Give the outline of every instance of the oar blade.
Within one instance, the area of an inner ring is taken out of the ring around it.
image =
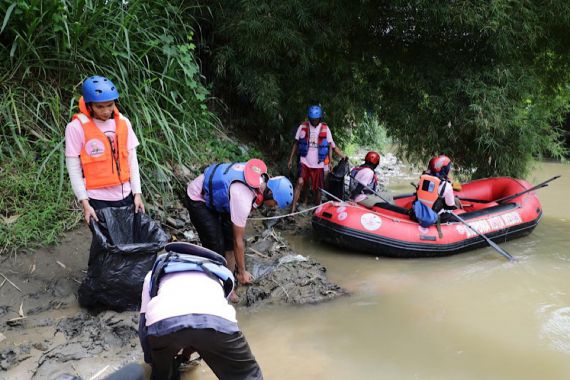
[[[469,224],[462,218],[455,214],[453,214],[454,217],[482,238],[493,248],[499,253],[510,261],[514,261],[514,257],[507,252],[503,249],[501,248],[494,242],[492,240]]]

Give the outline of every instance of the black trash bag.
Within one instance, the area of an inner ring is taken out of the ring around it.
[[[91,221],[92,241],[89,258],[87,276],[79,287],[78,298],[80,305],[89,309],[105,310],[109,309],[117,311],[136,310],[140,307],[142,287],[145,276],[152,268],[158,252],[165,246],[169,239],[168,235],[147,214],[139,213],[134,214],[134,206],[104,208],[96,211],[99,222]]]
[[[333,169],[329,176],[328,187],[327,191],[333,195],[345,201],[345,177],[349,171],[349,164],[348,159],[342,159]]]

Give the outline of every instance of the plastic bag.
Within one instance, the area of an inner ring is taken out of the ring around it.
[[[337,178],[344,178],[348,173],[350,169],[348,159],[341,159],[335,167],[333,168],[332,175],[333,176]]]
[[[414,215],[418,222],[422,227],[426,228],[436,223],[438,219],[438,215],[430,208],[419,200],[416,200],[413,205],[413,209]]]
[[[331,173],[329,173],[328,186],[327,191],[337,197],[344,200],[345,198],[345,177],[348,173],[350,168],[349,167],[348,159],[342,159],[333,169]]]
[[[91,309],[111,309],[116,311],[135,310],[139,309],[144,278],[155,262],[157,252],[161,250],[169,240],[168,235],[147,214],[139,213],[134,214],[134,206],[104,208],[96,211],[99,222],[91,221],[90,226],[93,235],[89,258],[87,276],[79,288],[78,299],[81,306]]]

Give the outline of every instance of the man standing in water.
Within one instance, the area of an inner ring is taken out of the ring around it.
[[[295,212],[297,204],[300,194],[306,186],[309,181],[311,182],[311,189],[315,197],[315,203],[320,203],[321,196],[320,190],[324,185],[324,167],[328,164],[328,169],[332,170],[332,151],[342,158],[347,158],[335,144],[330,129],[327,124],[322,122],[322,108],[318,105],[311,105],[308,110],[308,116],[309,122],[305,121],[298,127],[288,163],[288,168],[291,169],[293,162],[293,158],[298,154],[300,157],[301,171],[295,189],[292,207],[292,212]]]

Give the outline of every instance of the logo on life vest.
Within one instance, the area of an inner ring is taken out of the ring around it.
[[[361,223],[364,228],[369,231],[374,231],[380,228],[382,224],[382,222],[381,218],[377,215],[369,213],[366,213],[361,216]]]
[[[87,154],[88,155],[92,157],[97,157],[103,155],[105,152],[105,146],[103,142],[101,140],[97,139],[90,139],[85,145],[85,150]]]

